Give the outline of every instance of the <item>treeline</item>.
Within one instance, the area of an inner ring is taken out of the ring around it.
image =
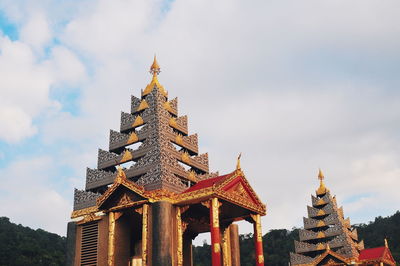
[[[40,229],[36,230],[12,223],[5,217],[0,217],[0,265],[25,266],[42,266],[65,265],[65,255],[66,239],[56,234],[50,233]],[[376,247],[384,245],[384,238],[388,239],[390,249],[396,261],[400,263],[400,211],[389,217],[377,217],[374,221],[367,224],[355,225],[358,231],[359,239],[364,239],[366,248]],[[265,265],[282,266],[287,266],[289,261],[289,252],[294,251],[294,240],[298,238],[298,229],[289,230],[281,229],[279,230],[272,230],[263,236],[263,240],[265,260]],[[254,266],[254,244],[252,234],[240,235],[240,246],[241,266]],[[193,248],[194,266],[211,266],[211,259],[210,246],[204,242],[203,246],[197,246]]]
[[[364,239],[365,244],[365,248],[379,247],[384,245],[384,238],[387,238],[391,252],[396,262],[400,262],[400,213],[398,210],[394,215],[387,217],[377,217],[372,223],[356,225],[358,233],[359,239]],[[298,240],[298,229],[290,230],[281,229],[277,230],[272,230],[263,236],[263,244],[265,260],[265,265],[282,266],[287,266],[289,262],[289,252],[294,252],[294,240]],[[252,234],[240,235],[240,257],[242,266],[253,266],[255,261],[254,254],[254,244]],[[203,246],[194,247],[194,266],[207,266],[211,265],[210,246],[204,242]]]
[[[50,233],[40,229],[34,230],[28,227],[11,223],[7,217],[0,217],[0,265],[15,266],[28,266],[32,265],[39,266],[56,266],[65,264],[65,255],[66,239],[56,234]]]

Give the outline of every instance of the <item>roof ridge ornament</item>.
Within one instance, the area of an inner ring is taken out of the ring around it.
[[[239,153],[237,160],[236,170],[240,170],[241,169],[240,162],[241,157],[242,153]]]
[[[168,94],[164,88],[159,82],[158,80],[158,76],[160,73],[161,72],[160,67],[157,61],[156,55],[154,55],[154,59],[149,71],[152,75],[152,79],[151,81],[142,92],[142,97],[143,97],[149,94],[154,88],[155,87],[157,87],[164,96],[167,97]]]
[[[154,55],[154,59],[152,64],[150,68],[150,73],[154,76],[159,75],[160,71],[161,73],[160,67],[157,61],[156,55]]]
[[[320,185],[316,192],[317,196],[324,195],[327,191],[328,193],[328,190],[325,185],[323,179],[324,181],[325,177],[321,169],[319,168],[318,174],[318,178],[320,181]]]

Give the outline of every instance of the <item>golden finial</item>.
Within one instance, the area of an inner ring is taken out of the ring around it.
[[[321,169],[319,167],[318,178],[318,179],[322,181],[324,178],[324,174],[323,174]]]
[[[326,249],[328,252],[330,249],[330,247],[328,243]]]
[[[325,177],[324,176],[321,169],[320,168],[318,174],[318,178],[320,181],[320,185],[316,192],[317,192],[317,195],[322,195],[326,193],[328,191],[323,181]]]
[[[241,168],[240,163],[241,153],[240,153],[237,159],[237,161],[236,170],[242,169]]]
[[[154,55],[154,59],[152,64],[150,68],[150,73],[154,76],[159,74],[160,72],[160,67],[157,61],[156,56],[157,55]]]
[[[386,238],[384,240],[385,247],[388,248],[388,242]]]

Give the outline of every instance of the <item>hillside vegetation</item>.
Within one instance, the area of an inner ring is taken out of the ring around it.
[[[356,225],[358,232],[359,240],[364,239],[365,244],[365,248],[370,248],[384,245],[384,238],[387,238],[391,252],[396,262],[400,262],[400,213],[398,210],[394,215],[387,217],[377,217],[372,223]],[[294,252],[294,239],[298,240],[298,229],[290,230],[281,229],[277,230],[272,230],[263,236],[263,244],[265,260],[265,265],[282,266],[287,266],[289,262],[289,252]],[[254,266],[254,244],[252,234],[240,235],[240,246],[241,266]],[[207,266],[211,265],[210,259],[210,247],[207,243],[194,248],[194,266]]]
[[[65,265],[65,255],[66,239],[56,234],[50,233],[40,229],[34,230],[33,229],[12,223],[5,217],[0,217],[0,265],[20,266],[42,266]],[[400,211],[389,217],[377,217],[374,221],[367,224],[356,225],[360,239],[364,239],[366,248],[382,246],[384,242],[383,239],[387,237],[392,254],[396,261],[400,261]],[[298,229],[288,230],[281,229],[277,230],[272,230],[263,236],[263,240],[265,260],[265,265],[280,266],[287,266],[289,261],[289,252],[294,250],[294,245],[293,241],[298,238]],[[241,266],[254,266],[254,242],[251,234],[240,235],[241,259]],[[205,243],[201,246],[194,247],[194,266],[207,266],[211,265],[211,259],[210,246]]]

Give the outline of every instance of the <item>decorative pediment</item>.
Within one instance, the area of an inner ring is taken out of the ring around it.
[[[116,178],[112,186],[108,188],[102,196],[97,199],[97,203],[98,209],[107,209],[120,208],[132,206],[141,203],[149,198],[145,197],[144,188],[127,179],[125,174],[122,169],[118,169],[118,173]]]
[[[325,265],[347,265],[348,261],[348,259],[329,249],[323,253],[315,259],[315,261],[311,264],[320,266]]]
[[[217,185],[215,189],[216,189],[218,195],[233,203],[255,210],[261,213],[265,213],[265,205],[261,201],[244,176],[243,172],[238,169],[235,173],[222,182]]]
[[[140,204],[141,204],[148,199],[127,187],[122,184],[121,184],[102,202],[100,203],[99,208],[100,209],[105,209],[105,210],[125,208]]]
[[[263,204],[246,179],[243,172],[239,169],[238,169],[233,172],[226,175],[206,179],[199,182],[181,194],[177,195],[176,199],[176,203],[181,204],[190,202],[192,203],[197,202],[202,202],[212,197],[216,197],[222,199],[251,211],[262,215],[266,215],[266,206]]]
[[[248,201],[252,203],[257,205],[259,203],[258,200],[255,195],[253,195],[251,187],[250,188],[245,184],[247,183],[243,182],[242,177],[237,177],[232,181],[224,187],[221,189],[227,194],[236,197],[238,197],[246,201]]]

